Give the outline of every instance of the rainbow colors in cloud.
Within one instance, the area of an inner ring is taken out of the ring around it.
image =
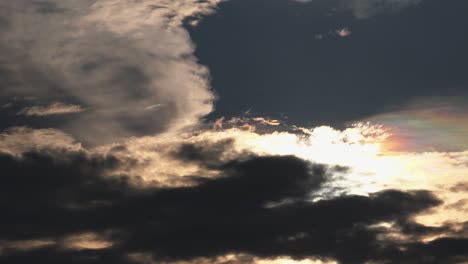
[[[401,109],[374,116],[368,119],[369,121],[381,124],[388,128],[393,135],[389,140],[386,145],[389,150],[402,151],[458,151],[468,149],[468,109],[466,102],[463,98],[437,98],[433,97],[413,102]]]

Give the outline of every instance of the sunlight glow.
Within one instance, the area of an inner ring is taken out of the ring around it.
[[[467,198],[466,192],[451,192],[450,188],[465,183],[468,178],[468,151],[450,152],[420,152],[398,151],[387,147],[400,139],[391,134],[389,129],[381,125],[375,125],[368,123],[358,123],[344,130],[338,130],[331,127],[323,126],[309,129],[296,127],[292,130],[281,131],[281,125],[274,121],[274,127],[280,131],[261,133],[257,127],[258,123],[269,125],[261,119],[256,123],[249,123],[241,118],[224,122],[221,118],[211,130],[206,130],[175,136],[170,134],[153,137],[131,138],[125,144],[126,150],[122,152],[114,151],[116,146],[107,146],[99,150],[123,157],[127,156],[140,161],[129,171],[121,170],[122,174],[136,173],[139,179],[162,186],[186,186],[193,183],[185,177],[192,176],[217,177],[219,172],[214,168],[207,168],[197,163],[183,161],[172,156],[179,144],[190,144],[201,145],[232,140],[230,149],[218,157],[222,162],[237,158],[244,153],[251,153],[262,156],[269,155],[293,155],[311,162],[349,168],[346,172],[335,176],[327,182],[324,191],[317,195],[325,195],[325,199],[345,193],[350,194],[365,195],[387,189],[410,190],[422,189],[432,191],[445,201],[445,205],[417,218],[422,224],[439,225],[448,220],[468,221],[468,214],[454,205]],[[339,188],[341,192],[328,193],[327,188]]]

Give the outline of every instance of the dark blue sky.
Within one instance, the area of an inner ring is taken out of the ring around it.
[[[204,19],[199,26],[189,30],[197,46],[196,55],[201,63],[209,67],[212,77],[212,85],[220,98],[216,104],[216,110],[211,117],[239,115],[250,108],[253,114],[264,115],[276,118],[287,117],[290,123],[305,125],[325,124],[339,126],[346,122],[367,117],[380,112],[391,106],[403,104],[410,100],[426,96],[457,96],[466,93],[468,82],[468,0],[427,0],[399,11],[376,15],[365,19],[357,19],[351,12],[337,9],[333,6],[332,1],[321,1],[303,4],[284,0],[234,0],[223,3],[215,14]],[[350,28],[352,35],[347,38],[340,38],[333,32],[344,27]],[[317,39],[317,35],[322,35],[323,39]]]

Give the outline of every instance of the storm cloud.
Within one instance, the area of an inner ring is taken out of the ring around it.
[[[188,187],[161,188],[142,183],[125,175],[109,175],[113,170],[132,164],[133,160],[120,160],[114,156],[93,154],[78,150],[51,149],[25,152],[16,157],[5,153],[0,154],[0,164],[2,168],[0,209],[2,213],[0,234],[2,238],[0,260],[6,263],[23,263],[31,261],[43,263],[59,263],[70,260],[74,263],[141,263],[142,256],[154,263],[188,261],[200,258],[211,259],[228,254],[234,254],[273,258],[285,255],[298,259],[309,258],[337,260],[341,263],[362,263],[369,261],[388,263],[414,263],[422,258],[427,263],[455,263],[467,260],[468,239],[459,238],[451,225],[436,228],[418,224],[411,219],[422,211],[441,205],[441,201],[428,191],[408,191],[386,190],[366,196],[346,195],[326,200],[311,201],[313,194],[321,189],[336,171],[335,168],[308,162],[292,156],[252,156],[215,165],[221,172],[219,177],[211,178],[195,174],[192,179],[196,184]],[[203,163],[207,155],[187,146],[180,146],[180,151],[174,156]],[[416,238],[439,234],[454,234],[425,243]],[[86,238],[82,244],[69,242],[81,234],[95,234]],[[396,231],[402,238],[391,238]],[[380,223],[390,223],[387,227]]]

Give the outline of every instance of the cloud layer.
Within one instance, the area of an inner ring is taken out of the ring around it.
[[[416,214],[442,204],[434,195],[426,191],[405,191],[388,190],[365,196],[350,195],[314,202],[309,200],[338,169],[308,162],[291,156],[252,156],[216,165],[222,176],[212,179],[203,176],[194,178],[197,184],[189,187],[163,188],[132,184],[127,176],[109,176],[109,172],[132,163],[132,160],[120,160],[112,156],[92,155],[82,151],[49,150],[23,153],[19,158],[1,153],[0,164],[4,171],[1,181],[0,206],[2,213],[0,233],[3,240],[0,261],[7,263],[23,263],[33,261],[46,261],[50,263],[61,263],[66,259],[72,259],[77,263],[139,263],[143,257],[151,263],[169,262],[202,258],[211,259],[230,254],[251,255],[266,258],[275,258],[286,255],[296,258],[334,259],[342,263],[362,263],[369,261],[392,263],[413,263],[422,259],[429,263],[455,263],[465,261],[468,240],[458,237],[456,228],[449,225],[438,227],[424,226],[411,220]],[[204,154],[182,147],[175,157],[209,166],[214,166]],[[446,235],[427,243],[421,242],[418,238],[440,234]]]

